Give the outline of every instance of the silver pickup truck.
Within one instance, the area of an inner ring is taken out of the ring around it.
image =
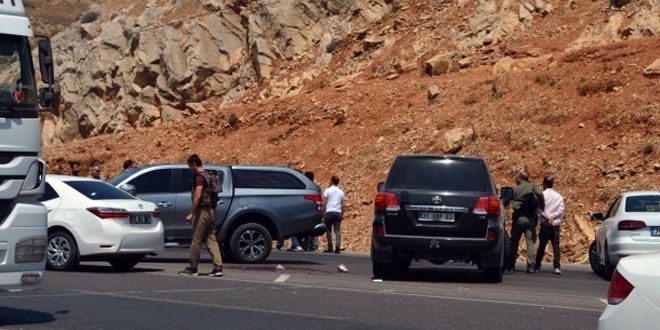
[[[322,201],[320,188],[298,171],[284,166],[255,166],[249,165],[231,166],[203,165],[206,170],[219,176],[222,183],[222,190],[217,207],[217,237],[222,247],[223,257],[241,263],[261,263],[270,255],[273,240],[295,236],[317,236],[325,233],[325,226],[322,222]],[[143,166],[131,169],[110,180],[109,183],[121,189],[135,194],[138,198],[156,203],[160,210],[166,245],[189,244],[192,236],[192,225],[186,223],[185,218],[191,206],[192,175],[186,164],[161,164]]]

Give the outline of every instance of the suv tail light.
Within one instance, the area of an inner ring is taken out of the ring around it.
[[[392,193],[380,192],[375,197],[374,203],[375,207],[375,211],[387,211],[396,212],[400,211],[400,206],[396,195]]]
[[[128,218],[131,213],[124,209],[104,207],[92,207],[87,209],[90,212],[99,218],[103,219],[116,218]]]
[[[618,230],[635,230],[640,229],[646,227],[646,223],[644,221],[636,220],[623,220],[618,223]]]
[[[612,305],[616,305],[624,301],[632,291],[635,287],[627,280],[616,270],[615,270],[612,276],[608,293],[608,303]]]
[[[500,215],[500,201],[498,197],[489,196],[491,197],[480,197],[476,204],[474,208],[473,213],[493,215]]]
[[[309,200],[315,202],[317,209],[317,211],[322,212],[323,210],[322,199],[321,195],[303,195],[304,199]]]

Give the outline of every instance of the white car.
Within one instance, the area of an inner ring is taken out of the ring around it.
[[[154,203],[141,200],[105,182],[90,178],[56,175],[46,175],[46,192],[38,198],[48,211],[47,268],[51,270],[74,270],[81,261],[108,261],[114,268],[124,270],[132,268],[146,255],[152,255],[163,249],[164,233],[158,208]]]
[[[593,271],[606,279],[610,278],[619,261],[624,257],[644,253],[660,251],[660,191],[633,191],[621,193],[611,204],[607,214],[596,213],[591,216],[593,220],[602,221],[596,233],[595,241],[591,245],[589,252],[590,263]]]
[[[608,305],[600,317],[597,330],[612,330],[629,329],[642,330],[659,329],[658,320],[660,320],[660,253],[650,253],[622,258],[612,276],[608,296]]]

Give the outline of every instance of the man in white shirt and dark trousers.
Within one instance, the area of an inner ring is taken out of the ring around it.
[[[539,271],[548,241],[550,241],[552,245],[554,257],[553,261],[554,273],[558,275],[561,274],[560,265],[560,248],[559,243],[561,219],[565,209],[564,205],[563,198],[560,194],[553,190],[554,180],[550,175],[543,178],[543,192],[545,203],[545,208],[538,211],[541,216],[539,235],[539,244],[536,256],[536,271]]]
[[[333,175],[331,179],[331,186],[324,191],[323,196],[323,203],[325,211],[324,216],[324,222],[326,225],[326,236],[328,244],[328,248],[324,252],[329,253],[333,252],[332,230],[334,229],[335,233],[335,238],[334,253],[340,253],[341,249],[341,231],[340,226],[343,218],[344,204],[344,198],[345,196],[343,191],[336,186],[339,184],[339,179],[337,176]]]

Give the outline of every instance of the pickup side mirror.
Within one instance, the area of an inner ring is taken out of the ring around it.
[[[377,190],[378,192],[382,191],[382,190],[384,186],[384,182],[379,182],[377,186]]]
[[[591,215],[591,220],[596,221],[602,221],[604,220],[604,216],[603,213],[602,213],[598,212],[600,213],[595,213]]]
[[[512,200],[513,196],[513,188],[511,187],[502,187],[501,190],[500,195],[500,199],[506,202]]]
[[[134,185],[130,184],[123,184],[119,186],[119,189],[130,194],[134,196],[136,195],[136,188]]]

